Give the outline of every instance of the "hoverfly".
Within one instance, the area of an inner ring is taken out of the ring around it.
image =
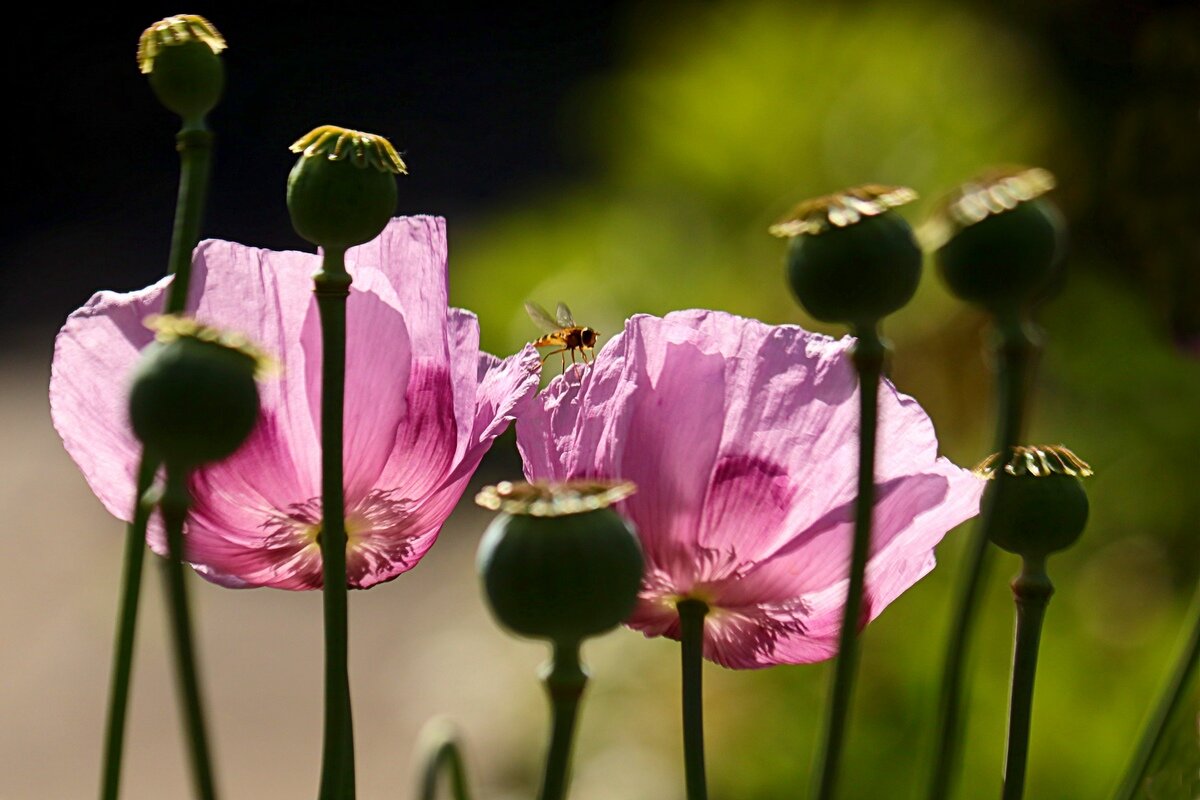
[[[544,331],[544,335],[532,343],[536,347],[556,346],[560,348],[547,353],[542,359],[543,364],[551,355],[560,354],[562,361],[562,367],[565,373],[565,353],[570,352],[573,364],[575,364],[575,350],[579,351],[584,363],[588,363],[587,352],[593,349],[599,336],[595,330],[589,327],[576,325],[571,312],[565,303],[559,302],[556,311],[556,316],[552,317],[543,307],[531,301],[526,301],[525,308],[531,319]]]

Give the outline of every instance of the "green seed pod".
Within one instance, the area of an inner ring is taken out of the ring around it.
[[[644,567],[640,544],[629,524],[607,506],[634,491],[630,483],[573,482],[559,485],[505,483],[485,489],[476,499],[483,506],[502,511],[485,532],[478,552],[477,564],[489,604],[499,623],[519,635],[550,640],[557,645],[572,646],[587,638],[609,631],[629,616],[636,604]]]
[[[157,341],[147,348],[135,370],[130,391],[130,419],[135,433],[148,449],[169,464],[187,468],[228,457],[245,441],[258,419],[259,401],[255,377],[264,360],[241,339],[183,318],[166,316],[154,318],[149,322],[158,332]]]
[[[224,68],[218,54],[226,48],[225,40],[205,18],[195,15],[179,15],[166,18],[149,27],[141,36],[138,49],[138,61],[141,72],[148,75],[151,87],[162,104],[188,122],[198,123],[219,101],[224,87]]]
[[[1065,248],[1066,230],[1060,211],[1043,195],[1056,184],[1052,175],[1043,169],[1007,169],[992,171],[964,185],[943,200],[938,211],[922,230],[922,237],[936,253],[936,259],[945,282],[956,296],[996,314],[1017,312],[1046,297],[1053,288]]]
[[[825,322],[872,324],[907,304],[915,292],[920,279],[921,253],[908,222],[889,210],[917,198],[915,192],[907,188],[869,185],[802,202],[769,230],[774,235],[791,239],[787,255],[787,273],[790,286],[802,306],[814,317]]]
[[[1006,551],[1028,558],[1041,558],[1069,547],[1077,541],[1086,526],[1090,504],[1079,478],[1092,475],[1091,468],[1066,448],[1061,446],[1015,447],[1010,459],[1003,465],[1004,476],[997,475],[1001,459],[996,453],[975,469],[990,481],[985,491],[984,508],[990,507],[993,518],[989,531],[992,542]]]
[[[341,250],[370,241],[380,234],[395,211],[397,196],[395,175],[406,173],[406,166],[387,138],[328,125],[315,129],[290,146],[291,152],[302,153],[288,178],[287,204],[294,229],[305,239],[327,249]]]

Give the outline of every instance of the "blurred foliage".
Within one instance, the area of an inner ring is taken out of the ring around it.
[[[911,211],[915,222],[939,193],[995,162],[1046,165],[1062,179],[1059,197],[1076,230],[1096,231],[1094,191],[1119,179],[1105,171],[1109,154],[1078,146],[1080,140],[1106,147],[1107,133],[1090,129],[1089,98],[1059,79],[1053,58],[1037,44],[953,5],[776,3],[759,1],[643,7],[631,13],[625,67],[579,91],[563,123],[565,136],[595,162],[593,179],[544,189],[469,230],[452,229],[452,293],[455,303],[479,312],[487,348],[507,353],[538,334],[521,309],[523,299],[570,302],[578,320],[611,335],[628,315],[696,306],[809,325],[783,288],[781,243],[765,235],[768,224],[798,199],[869,181],[910,185],[925,196]],[[1094,516],[1082,544],[1049,564],[1059,590],[1048,612],[1033,731],[1030,796],[1063,799],[1105,797],[1114,786],[1167,666],[1188,589],[1197,578],[1199,502],[1193,460],[1200,437],[1200,364],[1171,347],[1149,293],[1137,288],[1137,271],[1115,268],[1106,241],[1076,244],[1064,292],[1042,311],[1047,343],[1030,440],[1066,443],[1097,469],[1089,484]],[[848,756],[846,798],[916,797],[924,783],[940,654],[964,531],[957,532],[940,551],[943,567],[898,601],[869,631]],[[710,768],[714,796],[753,800],[796,797],[805,786],[828,679],[827,664],[744,673],[709,671]],[[984,455],[991,425],[982,318],[954,303],[929,269],[915,301],[884,326],[897,345],[892,376],[932,413],[948,454],[968,465]],[[999,557],[987,590],[985,623],[978,634],[962,797],[993,796],[999,792],[1012,620],[1007,581],[1016,564]],[[1144,208],[1128,229],[1134,246],[1174,254],[1170,273],[1195,276],[1184,247],[1152,248],[1153,239],[1196,221],[1179,210],[1161,217]],[[1164,770],[1196,762],[1196,740],[1181,734]],[[1157,96],[1141,98],[1177,122],[1170,103]],[[660,715],[662,707],[630,710],[630,714]],[[1195,136],[1181,149],[1195,162]]]
[[[1188,798],[1200,797],[1200,681],[1194,681],[1189,699],[1175,715],[1168,730],[1167,738],[1150,767],[1149,776],[1144,786],[1144,797],[1148,800],[1170,800],[1181,797]]]
[[[800,199],[868,181],[908,185],[927,195],[924,203],[910,207],[913,220],[940,193],[988,164],[1032,161],[1046,154],[1061,130],[1052,75],[1028,48],[959,12],[931,7],[842,7],[813,4],[731,3],[702,9],[674,7],[631,19],[630,66],[581,92],[564,126],[573,143],[595,155],[596,180],[550,191],[464,234],[454,247],[453,291],[457,301],[481,314],[486,346],[509,351],[531,337],[520,301],[529,296],[550,307],[560,298],[610,333],[632,312],[712,306],[780,322],[804,319],[784,290],[781,243],[765,234],[768,225]],[[938,328],[954,307],[931,276],[916,303],[889,326],[897,339]]]

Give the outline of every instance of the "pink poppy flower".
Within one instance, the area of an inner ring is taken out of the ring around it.
[[[345,446],[348,584],[363,589],[410,570],[427,551],[492,441],[507,427],[516,405],[537,390],[539,361],[532,347],[503,361],[479,351],[478,320],[466,311],[448,308],[444,220],[414,216],[393,220],[377,240],[347,251],[346,265],[354,280],[348,304]],[[222,241],[204,241],[194,253],[190,313],[202,322],[243,333],[279,361],[281,375],[261,382],[262,418],[246,443],[231,458],[195,471],[191,481],[194,506],[186,528],[187,558],[203,575],[223,585],[310,589],[321,587],[319,429],[320,335],[311,278],[320,256],[301,252],[271,252]],[[56,342],[50,389],[52,417],[67,450],[106,509],[125,520],[133,507],[134,477],[140,449],[126,418],[126,377],[152,335],[142,322],[160,309],[169,277],[146,289],[124,294],[101,292],[69,317]],[[161,532],[151,532],[151,546],[163,553]]]
[[[639,490],[618,507],[637,525],[648,564],[638,607],[627,624],[649,636],[680,637],[676,601],[694,597],[709,604],[703,653],[726,667],[745,668],[819,661],[835,654],[847,584],[857,479],[858,383],[849,355],[853,339],[836,340],[791,326],[773,326],[719,312],[691,310],[656,317],[635,315],[601,352],[592,367],[567,372],[518,413],[518,441],[530,481],[588,477],[629,479]],[[873,543],[866,576],[865,624],[934,566],[933,549],[947,531],[977,513],[983,482],[939,455],[932,423],[916,402],[885,382],[881,389]]]

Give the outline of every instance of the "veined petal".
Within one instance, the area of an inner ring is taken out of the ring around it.
[[[624,377],[639,386],[640,392],[626,395],[620,412],[628,421],[619,439],[601,439],[601,464],[605,452],[611,453],[611,477],[632,481],[639,486],[653,486],[653,491],[638,492],[623,502],[623,509],[647,534],[642,539],[649,560],[670,570],[677,560],[685,570],[697,545],[704,500],[723,431],[725,395],[699,388],[723,384],[724,360],[718,354],[707,353],[695,345],[687,328],[665,325],[650,334],[643,327],[641,318],[634,318],[626,332],[629,338]]]
[[[98,292],[84,306],[71,314],[56,338],[50,383],[51,417],[68,453],[80,468],[90,487],[107,510],[119,519],[130,521],[133,512],[136,474],[141,449],[128,420],[128,380],[141,350],[153,340],[153,333],[142,324],[145,317],[160,310],[169,277],[147,288],[133,293]]]
[[[394,219],[378,240],[347,252],[347,267],[354,279],[348,302],[344,453],[348,584],[360,589],[394,577],[415,565],[433,541],[487,448],[537,387],[538,356],[531,348],[503,362],[478,352],[478,325],[472,315],[446,307],[445,227],[439,218]],[[321,586],[320,375],[323,352],[311,276],[320,266],[320,255],[262,250],[210,240],[196,248],[190,309],[200,322],[242,333],[274,357],[283,371],[260,385],[262,416],[245,445],[228,460],[199,469],[192,476],[193,509],[185,530],[185,551],[199,573],[220,585],[309,589]],[[58,340],[51,388],[55,422],[71,453],[106,506],[117,516],[129,515],[138,447],[126,423],[124,378],[151,337],[143,318],[160,310],[165,281],[131,296],[102,293],[71,317]],[[147,538],[161,552],[161,524],[154,522]]]
[[[279,377],[259,382],[260,403],[264,412],[277,418],[292,460],[299,469],[298,477],[311,493],[319,488],[319,453],[317,425],[307,387],[310,381],[319,380],[320,339],[316,306],[312,293],[311,275],[320,267],[319,255],[292,251],[276,252],[218,240],[202,241],[194,254],[189,309],[200,322],[244,334],[279,363]]]
[[[346,366],[343,428],[345,492],[347,503],[358,500],[374,487],[402,437],[399,429],[413,417],[422,418],[427,405],[423,403],[435,370],[430,364],[413,364],[409,330],[405,318],[378,296],[352,287],[347,302]],[[315,314],[310,317],[304,333],[304,341],[318,344],[305,352],[309,399],[317,437],[320,431],[321,375],[320,321]]]
[[[447,256],[445,219],[429,216],[393,218],[377,239],[346,251],[347,270],[364,288],[402,312],[409,332],[414,359],[432,359],[444,364],[449,359]],[[375,282],[372,271],[382,277],[383,281]]]
[[[474,418],[467,446],[459,463],[449,477],[447,483],[455,482],[473,473],[483,455],[495,440],[517,416],[518,410],[532,399],[538,387],[540,376],[540,359],[535,349],[528,345],[521,351],[502,360],[484,352],[479,355],[477,392]]]
[[[649,635],[679,636],[676,603],[685,598],[702,599],[710,608],[705,624],[705,656],[728,667],[749,668],[817,660],[834,654],[844,604],[857,489],[859,412],[858,381],[850,356],[853,339],[834,340],[791,326],[772,326],[718,312],[696,310],[672,313],[663,319],[635,315],[580,377],[559,377],[521,416],[517,437],[530,478],[608,477],[634,480],[639,492],[618,506],[637,525],[648,563],[638,606],[627,624]],[[949,529],[978,512],[982,481],[939,457],[932,424],[916,402],[885,381],[879,391],[877,490],[863,624],[933,567],[933,549]]]

